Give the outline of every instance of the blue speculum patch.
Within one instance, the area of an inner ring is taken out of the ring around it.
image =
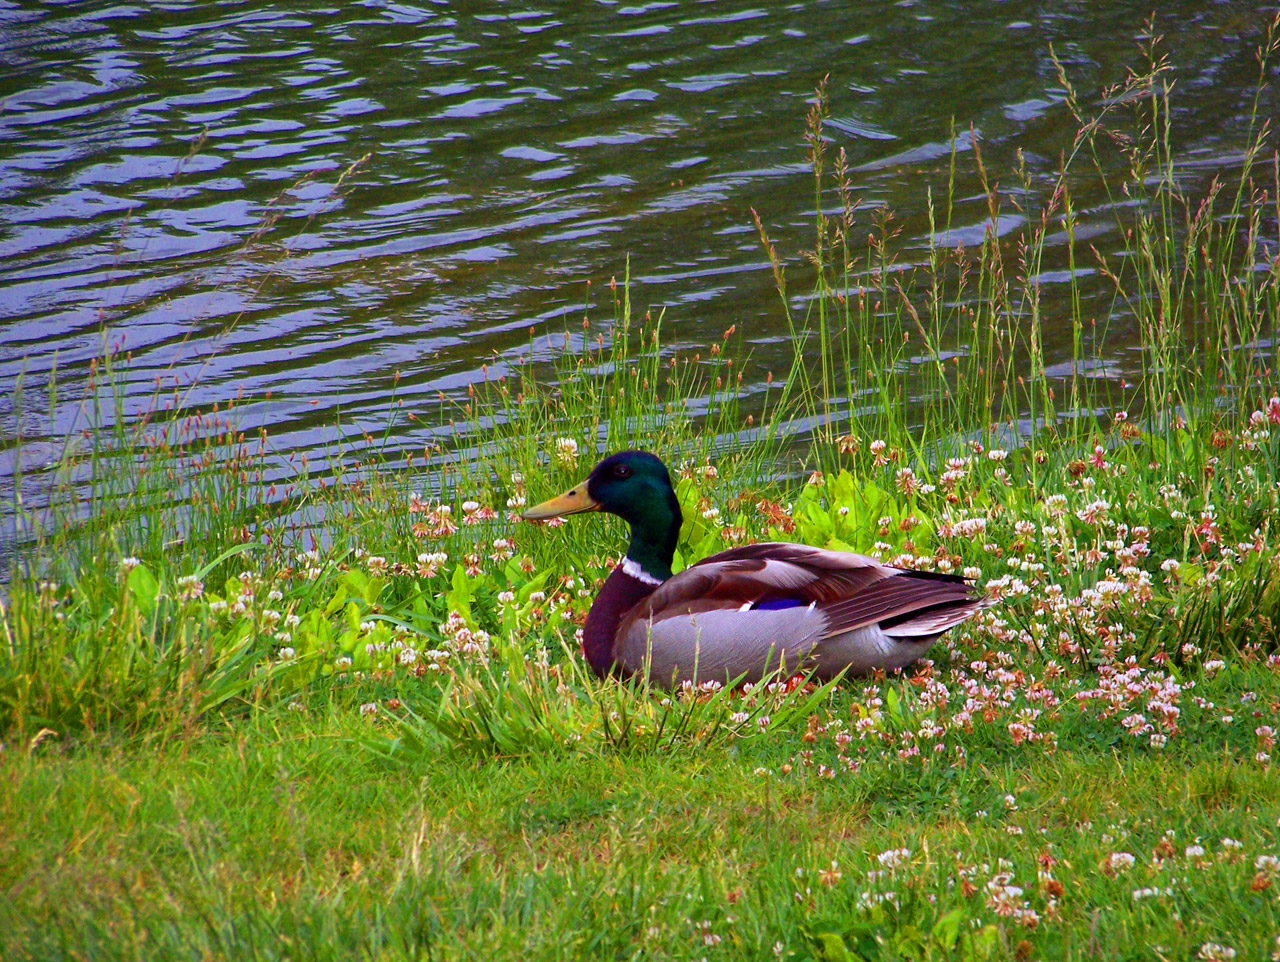
[[[758,601],[753,604],[750,610],[779,610],[803,606],[807,603],[799,599],[791,598],[772,598]]]

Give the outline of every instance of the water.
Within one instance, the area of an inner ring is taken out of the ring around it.
[[[812,243],[813,188],[804,161],[803,118],[816,83],[830,74],[832,144],[848,150],[867,226],[876,205],[896,208],[907,248],[925,243],[925,188],[945,189],[951,130],[959,131],[961,177],[953,240],[981,241],[987,211],[973,175],[968,130],[977,130],[991,168],[1005,173],[1019,146],[1036,181],[1047,183],[1075,131],[1049,54],[1051,44],[1088,101],[1138,59],[1149,2],[1020,3],[920,0],[898,2],[494,4],[263,2],[0,3],[0,430],[27,433],[30,458],[74,423],[75,405],[62,399],[47,422],[55,366],[62,398],[73,399],[105,337],[132,352],[131,402],[142,406],[158,378],[190,386],[197,404],[246,392],[281,449],[322,450],[341,432],[382,426],[393,390],[411,411],[439,395],[461,398],[484,364],[500,373],[542,346],[530,333],[609,314],[603,288],[629,262],[638,306],[666,309],[666,329],[686,344],[707,344],[736,322],[755,354],[747,376],[758,379],[787,356],[784,319],[749,212],[755,208],[787,251]],[[1176,68],[1177,154],[1193,178],[1237,169],[1258,69],[1252,55],[1275,4],[1188,1],[1163,4],[1157,26]],[[1087,231],[1102,248],[1115,244],[1105,198],[1082,196]],[[1067,339],[1053,333],[1053,293],[1066,279],[1049,275],[1049,362],[1066,357]],[[412,445],[430,428],[405,423],[399,440]],[[1266,92],[1261,114],[1276,115],[1277,94]],[[12,457],[0,465],[0,486],[12,481]],[[21,407],[10,388],[24,376]]]

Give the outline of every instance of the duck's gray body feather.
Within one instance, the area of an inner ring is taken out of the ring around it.
[[[674,687],[686,681],[707,680],[728,681],[746,673],[746,680],[753,681],[783,665],[798,672],[806,668],[825,625],[825,618],[814,610],[805,608],[770,611],[711,610],[633,623],[619,642],[614,658],[629,672],[642,672],[647,668],[652,683]]]

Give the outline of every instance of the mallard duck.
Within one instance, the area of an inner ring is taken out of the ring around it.
[[[708,681],[755,680],[776,669],[813,670],[820,678],[902,668],[920,658],[939,636],[983,607],[983,596],[960,576],[892,567],[866,556],[790,543],[759,543],[718,552],[673,575],[671,566],[683,518],[667,467],[652,453],[634,450],[617,453],[601,461],[585,480],[563,494],[525,510],[524,519],[545,520],[590,511],[607,511],[628,521],[632,533],[624,560],[609,575],[588,613],[583,632],[583,651],[595,674],[627,677],[646,672],[650,683],[663,687]]]

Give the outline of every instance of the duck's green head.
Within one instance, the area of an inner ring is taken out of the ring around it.
[[[656,456],[647,452],[631,450],[617,453],[601,461],[586,479],[563,494],[528,509],[522,516],[529,520],[543,520],[589,511],[602,511],[619,516],[630,524],[632,531],[628,557],[640,564],[645,572],[662,580],[670,576],[670,566],[681,524],[681,511],[667,468]]]

